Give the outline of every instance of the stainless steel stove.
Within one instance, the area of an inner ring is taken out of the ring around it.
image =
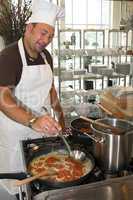
[[[51,149],[51,151],[55,151],[53,150],[58,147],[62,147],[65,148],[63,143],[61,139],[58,137],[52,137],[48,138],[30,139],[29,139],[22,141],[21,142],[21,146],[25,170],[27,173],[27,166],[29,161],[29,157],[30,157],[39,149]],[[21,188],[20,189],[20,194],[21,198],[20,199],[30,200],[34,199],[39,200],[43,200],[48,198],[46,197],[54,192],[52,191],[63,191],[68,189],[66,188],[52,188],[48,186],[40,185],[41,184],[37,182],[39,181],[34,181],[24,187],[24,191],[26,195],[25,199],[22,195]],[[96,165],[88,179],[81,183],[81,184],[83,188],[83,185],[91,184],[95,183],[99,181],[103,182],[107,179],[126,176],[132,174],[133,169],[133,165],[129,166],[129,168],[124,170],[124,171],[114,175],[110,174],[104,174],[100,169],[97,164],[96,160]],[[74,135],[69,135],[67,138],[70,143],[73,147],[74,149],[78,149],[86,153],[92,154],[93,145],[92,141],[89,137],[80,135],[76,135],[72,134]],[[76,187],[80,187],[81,186],[76,186],[71,187],[71,189]],[[42,196],[43,193],[43,198]]]

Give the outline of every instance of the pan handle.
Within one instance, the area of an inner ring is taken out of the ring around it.
[[[27,178],[27,174],[23,172],[19,172],[21,173],[0,173],[0,179],[16,179],[21,180],[25,178]]]
[[[105,138],[103,137],[99,137],[95,135],[91,135],[85,132],[82,133],[84,134],[90,138],[97,143],[101,143],[100,144],[105,142]]]

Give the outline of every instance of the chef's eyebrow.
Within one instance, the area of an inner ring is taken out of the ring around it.
[[[46,33],[46,34],[49,33],[45,28],[42,30],[42,31]],[[32,23],[33,27],[34,27],[39,23]],[[49,37],[54,37],[54,33],[49,35],[51,36]]]
[[[49,31],[45,30],[47,29],[42,29],[42,33],[43,32],[50,35],[50,37],[53,37],[54,35],[54,33],[50,34]]]

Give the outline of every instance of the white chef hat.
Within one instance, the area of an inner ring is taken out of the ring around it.
[[[45,23],[52,26],[56,26],[55,25],[56,20],[63,18],[62,19],[64,18],[64,8],[59,7],[56,5],[47,1],[43,0],[33,0],[32,5],[32,14],[28,21],[26,22],[27,24],[30,23]]]

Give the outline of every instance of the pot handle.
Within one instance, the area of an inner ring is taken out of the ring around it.
[[[0,179],[16,179],[21,180],[27,177],[27,174],[23,172],[19,172],[21,173],[0,173]]]
[[[93,135],[91,135],[85,132],[82,133],[84,134],[90,138],[97,143],[101,143],[99,144],[104,143],[105,139],[104,137],[99,137],[95,135],[91,134]]]

